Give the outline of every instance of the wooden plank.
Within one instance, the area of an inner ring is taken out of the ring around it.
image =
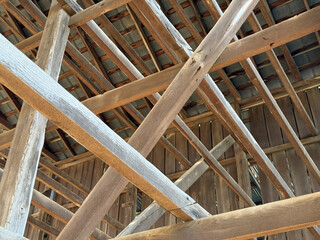
[[[215,187],[214,178],[215,172],[213,171],[206,171],[199,180],[199,190],[198,188],[199,194],[198,200],[197,202],[202,206],[209,212],[212,214],[216,214],[216,206],[215,201],[216,203],[215,194]],[[207,149],[212,149],[213,146],[211,132],[211,122],[200,125],[200,139]],[[211,155],[215,153],[211,151]],[[232,190],[230,189],[230,191],[234,191]]]
[[[317,128],[320,129],[320,119],[319,121],[320,114],[319,107],[318,109],[317,102],[319,101],[320,97],[319,91],[318,89],[315,89],[307,91],[307,94],[310,106],[314,121]],[[309,146],[307,146],[307,149],[310,154],[313,158],[318,167],[320,167],[320,160],[318,157],[320,153],[319,143],[316,143]],[[316,183],[315,179],[311,176],[311,181],[313,192],[320,191],[320,185]]]
[[[168,174],[172,174],[176,172],[176,165],[175,163],[176,161],[174,157],[166,151],[165,154],[165,171],[166,177]],[[165,219],[164,222],[165,226],[171,225],[176,223],[176,217],[169,212],[166,211],[165,215]],[[176,135],[174,134],[169,134],[171,135],[167,135],[166,138],[171,144],[175,146],[176,144]],[[190,194],[191,198],[192,197],[191,194]]]
[[[250,118],[251,130],[253,135],[257,140],[261,147],[265,147],[270,146],[268,135],[268,130],[266,125],[266,121],[265,115],[264,106],[259,106],[254,108],[250,109]],[[258,171],[260,181],[260,185],[262,200],[263,204],[279,200],[279,196],[271,181],[268,178],[259,168]],[[272,240],[278,239],[285,240],[287,236],[283,233],[279,233],[281,234],[267,236]],[[287,181],[288,186],[292,186]],[[268,121],[272,121],[269,118]]]
[[[291,151],[287,151],[288,160],[291,172],[292,181],[294,185],[295,193],[298,196],[305,194],[312,193],[312,188],[309,175],[306,168],[299,159],[295,153]],[[305,125],[303,119],[302,121],[301,116],[296,113],[296,109],[295,107],[292,113],[295,119],[300,138],[304,138],[311,135],[310,133]],[[307,98],[306,93],[301,93],[298,95],[305,107],[309,115],[310,111],[309,103]],[[305,240],[310,240],[314,239],[312,235],[305,229],[303,229],[300,232]],[[306,148],[307,152],[310,149]]]
[[[24,231],[27,219],[33,186],[34,186],[35,176],[44,140],[44,131],[47,123],[47,119],[27,104],[23,104],[19,119],[17,125],[17,130],[14,135],[3,178],[0,184],[0,192],[2,192],[0,199],[1,205],[6,206],[1,215],[1,225],[12,231],[22,235]],[[69,16],[64,11],[60,9],[56,2],[53,2],[47,24],[44,31],[37,58],[37,64],[50,75],[53,79],[57,80],[59,73],[69,31],[67,24],[69,20]],[[11,6],[11,2],[5,5]]]
[[[119,238],[121,240],[145,239],[151,236],[156,239],[205,239],[245,239],[294,230],[306,227],[310,227],[320,223],[320,212],[313,209],[320,209],[320,193],[316,193],[275,202],[254,207],[243,209],[188,222],[162,228],[142,232]]]

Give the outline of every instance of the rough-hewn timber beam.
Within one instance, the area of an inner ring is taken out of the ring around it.
[[[195,204],[194,200],[178,188],[157,169],[94,115],[91,111],[86,108],[62,87],[51,79],[45,72],[40,69],[29,59],[2,36],[0,36],[1,45],[4,46],[0,51],[0,63],[1,74],[0,81],[19,96],[34,107],[39,110],[47,117],[73,137],[81,144],[85,146],[99,158],[103,160],[109,165],[113,167],[153,198],[159,202],[162,206],[171,211],[177,216],[182,219],[198,218],[207,214],[199,205]],[[120,184],[126,185],[127,181],[125,178]],[[100,202],[107,202],[100,198]],[[116,190],[118,186],[113,186]]]
[[[155,229],[118,238],[119,240],[162,239],[169,240],[184,239],[188,240],[195,239],[200,239],[207,240],[212,239],[219,240],[234,239],[241,240],[295,230],[320,224],[320,211],[316,211],[320,208],[320,192],[289,199],[270,203],[216,215],[198,220]]]
[[[71,26],[73,25],[80,26],[91,20],[100,16],[105,13],[121,6],[131,1],[131,0],[104,0],[100,2],[83,10],[82,12],[77,13],[71,17],[69,24]]]
[[[33,189],[32,198],[31,203],[40,209],[46,212],[55,218],[62,222],[66,224],[72,217],[73,213],[57,203],[49,198],[45,196],[37,190]],[[94,229],[90,237],[91,239],[102,240],[110,239],[111,237],[98,229]],[[3,175],[3,169],[0,169],[0,181]]]
[[[217,86],[213,81],[210,76],[207,75],[200,86],[208,98],[207,105],[214,103],[214,106],[223,117],[232,131],[239,139],[243,145],[245,145],[248,151],[256,160],[258,164],[266,174],[284,198],[294,197],[294,194],[265,154],[246,127],[225,98]],[[158,27],[158,30],[171,48],[182,58],[185,58],[186,53],[189,57],[192,53],[189,46],[185,40],[164,15],[157,3],[151,0],[146,0],[147,7],[143,0],[138,3],[144,5],[144,14],[147,16],[148,20]],[[311,229],[312,233],[316,236],[319,236],[319,231],[316,227]],[[220,6],[214,1],[215,5]]]
[[[45,136],[44,132],[47,124],[47,119],[29,105],[24,103],[19,117],[15,134],[13,138],[3,177],[0,186],[0,205],[4,207],[0,217],[0,225],[11,231],[23,236],[28,216],[33,186],[35,181],[35,177],[42,148]],[[40,45],[36,63],[54,79],[58,79],[65,47],[69,33],[68,22],[70,17],[60,7],[55,0],[53,1],[50,10],[48,21],[45,27],[43,36]]]
[[[129,143],[143,155],[147,155],[158,141],[158,135],[163,133],[170,123],[175,117],[185,102],[199,84],[197,80],[197,73],[201,75],[205,71],[201,68],[197,71],[198,66],[192,66],[192,60],[189,60],[184,67],[186,70],[196,73],[191,82],[186,82],[185,76],[179,76],[179,74],[186,72],[181,70],[175,79],[153,109],[130,139]],[[245,3],[240,0],[235,3],[226,14],[223,21],[216,25],[211,33],[201,46],[201,51],[196,54],[196,62],[201,61],[202,57],[211,56],[207,58],[215,62],[229,41],[230,34],[236,31],[246,16],[246,11],[252,9],[256,2],[250,1]],[[89,203],[95,201],[96,197],[93,197],[84,203],[88,205],[83,205],[78,211],[75,216],[62,232],[58,238],[63,240],[63,237],[72,236],[78,232],[77,228],[81,223],[82,216],[87,216],[91,207]],[[97,187],[92,191],[92,195],[103,196],[106,194],[106,189],[103,185],[103,182],[114,183],[122,181],[123,179],[114,177],[107,171],[97,185]],[[105,45],[110,46],[111,42],[105,36],[101,36],[101,31],[95,26],[93,22],[89,22],[84,30],[88,32],[100,35],[100,41],[103,41]],[[127,61],[121,61],[121,65],[126,68],[126,74],[131,77],[140,78],[141,74],[137,70],[133,69]],[[215,41],[220,47],[211,50],[213,55],[208,55],[200,53],[208,47],[208,41]],[[82,10],[72,1],[66,1],[72,6],[74,10],[78,11]],[[96,224],[99,215],[92,217],[91,223]],[[108,210],[101,207],[103,206],[97,206],[96,209],[100,209],[99,212]],[[114,49],[113,55],[121,54],[118,49]],[[236,3],[240,4],[242,11],[237,12],[239,8]],[[219,33],[223,36],[218,37],[213,33]],[[163,109],[170,109],[164,114]],[[81,234],[86,236],[84,229]],[[231,26],[225,30],[224,26]],[[220,170],[218,166],[214,168]],[[142,139],[148,139],[147,142]],[[183,83],[182,87],[179,83]],[[210,65],[205,67],[210,68]]]

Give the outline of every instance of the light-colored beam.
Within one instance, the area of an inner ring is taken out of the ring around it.
[[[10,231],[5,228],[4,228],[0,226],[0,237],[1,239],[12,240],[27,240],[27,238],[25,238],[22,236],[20,236],[20,235]]]
[[[155,202],[153,202],[142,212],[122,231],[117,235],[117,239],[119,237],[128,235],[146,230],[147,230],[167,211]],[[204,172],[210,168],[208,164],[202,158],[183,174],[179,179],[175,181],[175,184],[184,191],[190,188],[190,186],[200,178]],[[210,152],[214,157],[218,159],[224,152],[232,146],[235,142],[230,135],[223,140],[213,148]]]
[[[45,196],[37,190],[33,189],[32,198],[32,199],[31,203],[40,209],[46,212],[55,218],[62,222],[66,224],[72,217],[73,213],[57,203],[49,198]],[[95,228],[90,237],[91,239],[104,240],[112,238],[108,235],[97,229],[96,230]],[[0,181],[3,175],[3,169],[0,169]]]
[[[44,133],[47,123],[47,119],[29,105],[24,103],[18,120],[17,127],[10,150],[5,169],[3,178],[0,184],[0,205],[5,206],[0,217],[0,225],[13,232],[23,235],[29,211],[32,191],[34,185],[37,168],[44,140]],[[54,0],[50,9],[49,19],[45,28],[43,36],[40,45],[36,63],[54,79],[58,80],[63,55],[69,33],[68,23],[69,17],[59,6]]]
[[[129,143],[143,155],[148,155],[158,140],[158,136],[162,134],[170,123],[175,117],[177,113],[182,107],[185,102],[195,89],[199,83],[197,80],[197,75],[195,75],[192,82],[186,82],[184,77],[179,76],[170,86],[141,125],[130,139]],[[82,207],[78,211],[75,216],[68,226],[63,230],[58,239],[62,239],[70,236],[74,236],[78,230],[79,225],[84,223],[81,219],[86,216],[95,209],[99,213],[107,211],[107,208],[103,208],[103,205],[92,207],[88,202],[94,202],[103,196],[109,197],[108,201],[115,197],[106,193],[113,188],[109,188],[107,192],[103,182],[113,186],[118,182],[124,181],[114,173],[108,170],[91,193],[92,193]],[[254,8],[255,1],[250,1],[249,4],[238,1],[243,8],[237,15],[238,8],[235,3],[224,19],[220,24],[216,26],[211,34],[212,40],[222,47],[214,49],[209,49],[214,52],[208,59],[215,61],[228,43],[230,34],[238,30],[237,28],[245,18],[246,10]],[[112,49],[112,55],[122,55],[118,48],[113,47],[111,42],[99,28],[97,28],[93,22],[89,22],[84,30],[88,33],[99,35],[100,44],[105,45]],[[125,68],[125,72],[129,77],[140,78],[141,74],[134,67],[130,65],[128,61],[121,61],[121,66]],[[192,60],[188,61],[185,69],[197,72],[197,68],[191,64]],[[68,1],[75,11],[82,10],[72,1]],[[96,215],[91,217],[90,223],[96,224],[97,220],[100,215]],[[198,63],[205,54],[199,53],[196,62]],[[201,47],[208,47],[208,38],[200,48],[203,52],[204,51]],[[81,225],[83,229],[82,236],[86,236],[84,228],[90,229],[87,226]],[[213,34],[216,31],[224,37],[217,37]],[[231,24],[231,27],[225,31],[224,26]],[[198,74],[203,73],[204,69],[199,69]],[[165,115],[163,109],[170,109]],[[177,83],[183,79],[182,86]],[[216,169],[220,170],[219,166],[215,165]],[[173,95],[173,91],[179,91]],[[233,22],[234,17],[238,20]],[[205,67],[210,69],[210,65]],[[180,99],[175,97],[180,95]],[[242,189],[236,189],[240,192]],[[191,66],[191,70],[187,68]],[[157,115],[156,119],[153,115]],[[165,97],[167,94],[169,98]]]
[[[2,36],[0,36],[1,45],[3,46],[0,51],[1,82],[35,108],[41,111],[43,114],[60,127],[99,158],[103,160],[109,165],[113,167],[157,201],[164,207],[172,212],[181,219],[190,219],[189,214],[195,218],[208,214],[196,204],[193,199],[178,188],[155,167],[144,158],[115,133],[62,87],[51,79],[45,72],[40,69],[22,53],[18,50]],[[117,184],[126,186],[127,180],[125,179]],[[95,203],[106,202],[103,198]],[[113,188],[117,189],[117,185]]]
[[[227,122],[229,127],[232,131],[255,159],[258,164],[266,174],[284,198],[294,197],[293,193],[274,166],[270,161],[246,127],[225,98],[217,86],[213,81],[210,76],[207,75],[200,85],[201,88],[204,92],[209,101],[206,101],[206,104],[214,109],[214,112],[218,111],[223,117],[223,120]],[[162,36],[165,35],[163,38],[167,41],[167,44],[175,50],[177,55],[184,59],[186,54],[190,56],[192,53],[190,47],[181,35],[173,26],[159,9],[160,9],[156,2],[151,0],[146,0],[149,7],[144,8],[144,13],[147,17],[149,21],[159,28]],[[319,235],[317,227],[309,229],[315,236]],[[219,8],[219,6],[216,1],[212,2]]]
[[[69,24],[71,26],[73,25],[80,26],[91,20],[100,16],[105,13],[121,6],[131,1],[131,0],[104,0],[92,6],[85,9],[81,12],[77,13],[71,17]]]
[[[289,199],[270,203],[216,215],[209,217],[184,223],[174,225],[155,229],[118,238],[119,240],[152,239],[164,239],[169,240],[184,239],[188,240],[195,239],[200,239],[207,240],[211,239],[220,240],[232,239],[243,240],[261,236],[268,235],[295,230],[320,224],[320,211],[316,211],[320,208],[320,192]]]
[[[207,105],[212,109],[217,109],[220,115],[222,115],[225,121],[227,121],[229,127],[251,154],[267,173],[280,191],[284,197],[294,196],[291,190],[284,181],[280,175],[251,134],[232,107],[223,95],[218,87],[214,82],[209,75],[206,75],[200,85],[201,89],[205,94]],[[149,22],[153,22],[159,29],[158,30],[166,40],[168,45],[174,49],[178,55],[182,58],[186,55],[191,55],[192,53],[190,46],[164,15],[162,11],[160,11],[156,2],[152,0],[147,0],[144,5],[145,9],[144,13],[147,17]],[[144,2],[140,0],[139,4],[143,4]]]

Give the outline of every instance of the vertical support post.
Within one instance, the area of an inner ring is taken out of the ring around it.
[[[0,216],[0,225],[11,231],[23,236],[24,231],[27,220],[32,194],[37,169],[42,147],[44,142],[44,136],[47,119],[29,105],[24,103],[21,111],[5,169],[2,180],[0,184],[0,206],[6,206],[1,209]],[[69,33],[68,23],[69,21],[69,15],[53,0],[50,10],[49,16],[40,45],[37,58],[37,64],[55,79],[58,80],[62,60]]]

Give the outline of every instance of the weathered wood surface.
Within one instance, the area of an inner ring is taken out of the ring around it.
[[[292,144],[297,153],[300,158],[305,164],[314,177],[320,185],[320,172],[298,137],[276,102],[273,97],[253,63],[248,57],[246,60],[241,62],[242,66],[246,69],[246,72],[263,99],[266,103],[266,105],[274,116],[281,128]],[[293,101],[301,116],[305,120],[310,131],[314,134],[317,132],[306,111],[300,100],[294,90],[289,80],[283,70],[280,64],[273,51],[272,50],[267,52],[267,56],[268,56],[276,71]],[[253,27],[254,31],[259,31],[261,27],[259,28],[258,22],[253,15],[250,14],[249,21]],[[221,16],[222,11],[218,4],[214,3],[217,9]],[[234,35],[234,40],[238,42],[238,37]]]
[[[128,142],[143,155],[146,156],[152,149],[158,140],[157,135],[162,134],[165,130],[165,124],[169,125],[177,113],[182,107],[184,103],[194,90],[198,84],[195,80],[193,85],[184,83],[187,86],[186,91],[179,84],[175,83],[168,88],[164,95],[134,134]],[[245,11],[243,11],[238,17],[233,8],[229,12],[230,16],[227,15],[219,25],[222,26],[229,22],[233,24],[229,27],[227,32],[226,39],[223,38],[223,40],[216,38],[217,42],[223,46],[227,46],[231,34],[235,32],[237,27],[238,27],[242,21],[234,22],[228,17],[236,16],[243,20]],[[81,214],[86,215],[86,211],[90,210],[91,213],[93,209],[87,200],[84,204],[78,211],[76,214],[77,219],[75,218],[63,231],[59,238],[63,238],[64,234],[69,234],[73,235],[76,231],[75,226],[79,227],[80,219]],[[107,39],[101,31],[93,22],[89,22],[85,28],[85,31],[99,35],[100,44],[106,45],[110,47],[111,41]],[[103,177],[103,181],[107,182],[113,187],[116,185],[110,184],[110,180],[123,186],[125,183],[120,177],[116,178],[116,173],[109,169]],[[121,61],[120,65],[126,69],[125,73],[130,77],[140,78],[141,74],[132,66],[131,67],[128,61]],[[184,95],[184,99],[176,99],[176,103],[172,105],[172,101],[171,97],[175,97],[175,95],[170,94],[171,89],[175,89],[184,90],[178,96]],[[163,116],[162,105],[171,110],[163,118],[159,117],[153,119],[152,115],[155,114],[157,115],[162,114]],[[75,3],[69,1],[69,4],[77,11],[82,10]],[[116,48],[112,48],[112,55],[121,55],[120,51]],[[251,8],[252,9],[254,5],[254,1],[248,5],[244,4],[243,6],[246,10]],[[176,210],[170,210],[175,215],[179,215],[181,211],[185,211],[181,208]],[[218,57],[222,50],[219,49],[220,53],[212,56],[212,61]],[[215,30],[225,32],[221,27],[217,26]],[[105,196],[107,192],[101,185],[97,185],[104,191]],[[141,139],[148,139],[150,140],[147,142],[141,141]],[[113,196],[107,194],[110,200],[114,198]],[[85,236],[84,232],[86,228],[82,228],[83,232],[81,236]],[[165,94],[166,95],[172,96],[166,100]],[[200,75],[207,72],[198,71]],[[96,197],[92,197],[90,201],[94,199],[97,201]],[[88,221],[93,224],[96,220]],[[179,77],[177,77],[178,80],[172,82],[179,82]],[[109,206],[110,204],[105,203],[105,206]],[[85,227],[89,229],[88,223]],[[95,210],[101,213],[101,210]],[[198,77],[195,75],[194,80]],[[95,217],[98,219],[99,214]],[[207,66],[208,70],[211,66]],[[159,123],[158,119],[162,119]],[[96,194],[92,192],[92,196]],[[96,196],[101,196],[98,193]],[[196,205],[193,206],[196,210]],[[116,193],[113,189],[114,195]],[[191,207],[188,206],[186,210]],[[183,94],[184,91],[187,94]],[[172,120],[168,120],[170,117]],[[149,135],[152,132],[152,136]],[[109,173],[109,179],[107,177]],[[199,215],[195,217],[201,217]],[[81,234],[78,231],[77,234]]]
[[[11,240],[26,240],[28,239],[21,236],[20,235],[10,231],[5,228],[4,228],[0,226],[0,239]]]
[[[128,235],[134,233],[143,231],[148,229],[165,213],[165,209],[164,209],[159,205],[155,202],[150,205],[137,217],[120,233],[116,236],[118,237]],[[191,187],[209,168],[208,164],[202,159],[197,162],[175,182],[178,187],[185,191]],[[219,158],[224,152],[234,144],[234,141],[231,136],[229,136],[215,146],[210,152],[215,158]],[[211,188],[213,188],[212,184],[208,183],[209,187],[211,184]],[[160,159],[163,161],[165,159]],[[209,203],[212,204],[212,202]]]
[[[307,12],[302,13],[292,18],[249,36],[236,42],[231,43],[228,46],[218,59],[210,71],[214,71],[253,56],[274,48],[291,41],[311,33],[320,28],[319,8],[315,8]],[[25,49],[29,44],[23,41],[15,45],[24,52],[29,51],[39,45]],[[39,33],[25,40],[33,44],[40,43],[41,34]],[[309,21],[309,19],[314,19],[314,21]],[[277,31],[277,35],[273,33]]]
[[[36,172],[44,140],[44,132],[46,127],[47,119],[27,104],[23,104],[15,133],[7,161],[3,178],[0,184],[0,204],[7,207],[2,209],[0,224],[11,231],[23,235],[29,211],[32,191],[34,184]],[[37,65],[47,72],[53,79],[57,80],[60,70],[63,55],[69,32],[68,24],[69,16],[60,8],[55,1],[52,4],[50,13],[46,27],[45,26],[43,37],[41,41],[37,58]]]
[[[90,7],[89,7],[81,12],[77,13],[71,17],[69,24],[70,26],[75,25],[80,26],[93,19],[100,16],[105,13],[112,10],[117,8],[131,1],[132,0],[120,0],[114,1],[116,0],[104,0],[100,2]]]
[[[252,108],[250,112],[251,118],[250,116],[251,127],[253,134],[257,139],[261,146],[270,146],[278,151],[272,153],[271,157],[275,166],[278,170],[286,182],[291,185],[296,195],[306,194],[311,192],[312,185],[312,181],[310,182],[307,170],[295,153],[294,149],[285,148],[281,147],[281,144],[289,141],[283,136],[280,128],[271,114],[265,106],[257,106],[259,107]],[[300,116],[294,113],[290,100],[287,98],[278,101],[279,105],[292,126],[298,126],[293,129],[298,133],[300,137],[304,137],[311,136]],[[275,201],[279,199],[278,195],[265,175],[261,173],[259,174],[263,201],[266,202]],[[303,236],[300,230],[289,232],[288,233],[275,236],[270,236],[270,239],[313,239],[309,232],[303,229]],[[318,155],[315,151],[316,149],[315,143],[306,146],[311,155],[315,160],[318,165]],[[305,92],[300,95],[301,100],[310,115],[310,110],[309,106],[313,104],[313,100],[307,101]]]
[[[245,239],[294,230],[306,227],[310,227],[320,223],[320,212],[315,210],[320,208],[320,192],[266,204],[234,211],[205,218],[175,225],[156,229],[130,235],[118,238],[119,240],[130,239],[191,239]]]
[[[68,93],[60,86],[52,81],[48,75],[41,71],[20,52],[16,49],[14,49],[16,55],[13,59],[7,58],[1,60],[1,69],[5,70],[0,72],[3,73],[0,81],[13,77],[12,70],[20,77],[15,76],[17,82],[11,81],[12,85],[8,88],[15,89],[22,90],[15,93],[23,97],[27,103],[33,102],[33,106],[39,110],[49,113],[51,120],[55,119],[55,123],[59,122],[59,126],[64,125],[63,129],[100,158],[104,160],[114,167],[120,172],[125,175],[134,183],[156,200],[168,209],[178,209],[182,207],[191,205],[199,210],[193,200],[180,190],[168,179],[163,176],[154,166],[150,164],[136,151],[98,119],[92,112],[85,107]],[[0,49],[5,52],[3,56],[7,56],[9,48],[12,56],[12,45],[1,36],[2,45],[7,47]],[[178,215],[181,214],[181,218],[186,217],[184,210],[192,215],[192,209],[187,208],[174,213]],[[163,194],[167,195],[171,185],[174,196],[163,198]],[[42,89],[35,95],[28,93],[28,90],[32,92],[38,88]],[[18,66],[23,69],[22,73],[18,70],[9,66]],[[119,161],[119,158],[126,159],[126,163]],[[21,79],[25,80],[28,84],[21,84]],[[23,63],[18,63],[16,58],[21,59]],[[92,135],[101,135],[97,138],[93,138]],[[177,203],[171,205],[172,201]],[[7,67],[11,68],[11,71],[6,68]],[[180,193],[184,196],[179,197]],[[56,95],[65,95],[59,97]],[[48,106],[43,108],[44,104]],[[5,68],[2,64],[6,64]]]
[[[33,190],[32,199],[31,203],[35,206],[41,209],[54,217],[60,221],[64,223],[66,223],[72,218],[73,214],[73,213],[54,201],[45,196],[37,190]],[[94,230],[91,236],[94,239],[110,239],[110,238],[107,234],[103,233],[97,229],[94,229]],[[0,170],[0,179],[1,179],[3,175],[3,171],[1,168]]]

